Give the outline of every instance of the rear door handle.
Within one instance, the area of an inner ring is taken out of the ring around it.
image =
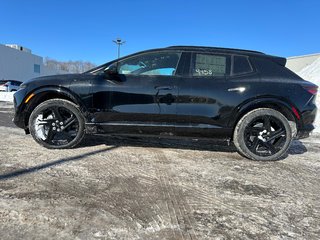
[[[155,89],[158,90],[172,90],[173,88],[173,86],[156,86]]]
[[[228,92],[243,92],[247,89],[244,87],[239,87],[237,88],[232,88],[228,89]]]

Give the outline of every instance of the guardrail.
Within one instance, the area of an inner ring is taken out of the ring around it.
[[[0,101],[11,102],[13,102],[13,94],[15,93],[11,92],[0,92]]]

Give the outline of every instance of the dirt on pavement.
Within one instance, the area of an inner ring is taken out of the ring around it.
[[[0,229],[1,239],[320,239],[320,138],[316,136],[302,141],[294,141],[287,158],[274,162],[256,162],[245,159],[236,153],[232,147],[205,140],[180,140],[149,138],[87,136],[80,147],[69,150],[48,150],[35,143],[29,135],[24,135],[23,130],[2,123],[12,118],[10,111],[3,116],[4,109],[0,108],[0,185]]]

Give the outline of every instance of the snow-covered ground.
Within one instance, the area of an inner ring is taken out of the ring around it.
[[[314,83],[319,86],[320,86],[320,58],[319,56],[316,60],[309,65],[305,67],[301,70],[298,72],[296,72],[297,74],[306,80]],[[318,112],[315,124],[316,128],[313,132],[320,133],[320,110],[318,110]],[[319,91],[318,94],[316,101],[318,109],[320,109],[320,102]]]
[[[13,102],[13,94],[15,93],[11,92],[0,92],[0,101],[9,102]]]

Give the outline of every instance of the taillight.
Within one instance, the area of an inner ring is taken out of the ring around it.
[[[316,95],[318,90],[318,86],[303,86],[305,90],[306,90],[310,93],[314,95]]]

